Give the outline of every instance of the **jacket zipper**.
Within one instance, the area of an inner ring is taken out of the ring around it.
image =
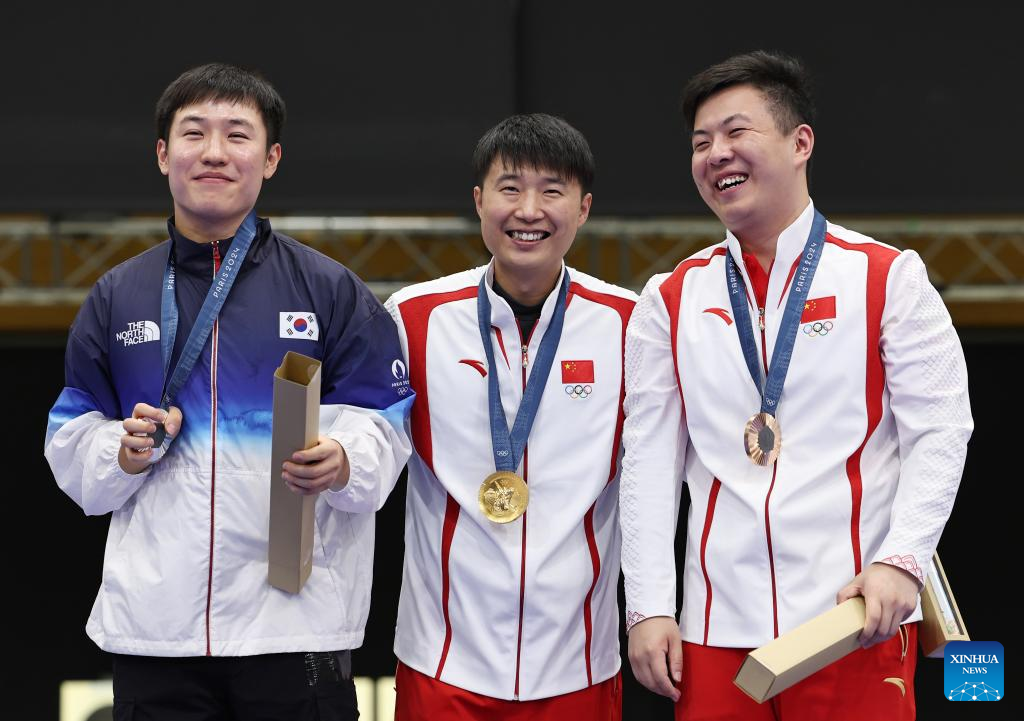
[[[205,618],[206,626],[206,656],[212,656],[210,633],[212,598],[212,585],[214,554],[216,456],[217,379],[216,375],[219,332],[219,319],[214,319],[211,341],[211,473],[210,500],[210,531],[207,598]],[[213,270],[213,280],[215,283],[221,260],[218,241],[213,241],[212,246]]]
[[[773,619],[774,637],[778,637],[777,593],[773,553],[770,529],[769,508],[770,497],[775,483],[777,471],[777,459],[773,464],[773,472],[771,484],[766,495],[764,515],[766,531],[766,541],[769,559],[772,589]],[[762,358],[766,381],[769,367],[767,357],[765,323],[765,307],[758,307],[758,322],[761,338]],[[764,299],[766,306],[767,298]]]
[[[527,515],[524,511],[522,531],[521,566],[519,616],[514,700],[519,701],[519,689],[524,610],[525,602],[525,585],[526,527]],[[522,356],[522,386],[524,394],[527,382],[527,370],[529,362],[528,346],[538,322],[535,322],[530,331],[529,337],[523,339],[522,330],[517,318],[516,322],[521,342]],[[528,483],[528,444],[524,446],[523,461],[523,480]]]
[[[768,368],[768,364],[766,352],[765,315],[765,307],[759,307],[758,312],[759,316],[758,321],[762,344],[761,346],[762,352],[762,359],[766,376],[767,379]]]

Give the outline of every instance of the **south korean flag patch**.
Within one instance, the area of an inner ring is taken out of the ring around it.
[[[310,312],[298,311],[280,312],[279,338],[303,339],[316,341],[319,337],[319,327],[315,313]]]

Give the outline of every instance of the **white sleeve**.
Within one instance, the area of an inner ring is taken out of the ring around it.
[[[670,319],[658,286],[667,276],[656,276],[646,285],[627,328],[625,354],[625,420],[623,432],[624,454],[620,485],[620,522],[622,534],[622,568],[625,580],[627,629],[640,620],[654,616],[676,616],[676,576],[674,544],[687,438],[671,340]]]
[[[901,466],[899,483],[891,514],[889,531],[872,562],[882,561],[910,570],[923,582],[942,531],[949,516],[962,475],[968,440],[973,429],[968,393],[967,372],[962,348],[948,313],[936,289],[929,282],[925,265],[914,251],[905,251],[894,261],[889,274],[880,342],[891,406],[898,433]]]
[[[412,399],[408,398],[383,411],[344,405],[328,405],[321,408],[320,425],[325,435],[339,442],[345,450],[350,466],[349,482],[339,491],[326,491],[327,502],[336,509],[354,513],[374,512],[380,509],[393,489],[410,455],[411,445],[405,427]]]
[[[55,422],[55,417],[68,393],[66,389],[50,413],[50,423],[44,447],[44,453],[59,487],[80,506],[87,515],[101,515],[121,508],[132,496],[147,478],[149,469],[137,474],[124,473],[118,462],[120,439],[124,432],[121,421],[109,420],[96,410],[88,411],[60,423]]]
[[[405,398],[382,411],[347,405],[324,406],[321,410],[320,424],[324,434],[338,441],[346,451],[350,465],[350,479],[341,491],[326,491],[327,502],[336,509],[356,513],[375,512],[381,508],[394,487],[411,454],[409,418],[414,397],[411,391]],[[403,354],[408,365],[405,333],[392,297],[384,306],[397,326]]]

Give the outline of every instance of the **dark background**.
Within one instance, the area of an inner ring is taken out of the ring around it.
[[[169,211],[166,181],[155,169],[152,109],[162,88],[186,67],[217,59],[260,68],[279,89],[289,106],[281,171],[265,188],[260,210],[269,213],[471,213],[469,158],[478,135],[510,112],[544,111],[562,115],[588,135],[598,161],[595,215],[706,214],[689,178],[687,145],[677,110],[680,88],[692,73],[733,53],[766,46],[802,56],[816,75],[819,112],[813,195],[825,213],[898,215],[1020,213],[1024,188],[1018,23],[965,4],[946,10],[921,2],[829,7],[830,21],[792,4],[623,3],[459,0],[455,2],[256,6],[165,5],[160,15],[138,5],[111,3],[69,6],[22,4],[6,7],[0,57],[2,83],[0,212],[74,216]],[[5,412],[2,457],[9,459],[4,530],[9,695],[3,718],[54,720],[60,680],[96,678],[109,672],[109,662],[82,630],[99,582],[107,518],[88,518],[57,488],[41,454],[46,413],[62,387],[63,336],[0,335],[0,394]],[[1017,557],[1008,546],[1020,471],[1013,459],[1009,427],[1022,398],[1016,380],[1024,332],[961,329],[971,376],[971,396],[976,425],[960,495],[939,548],[973,639],[1001,641],[1014,658],[1009,638]],[[360,675],[389,675],[402,552],[403,482],[379,516],[373,604],[364,648],[355,655]],[[1015,698],[968,714],[942,699],[941,661],[920,659],[917,696],[920,718],[1006,718]],[[634,685],[626,663],[625,719],[670,718],[670,706]]]
[[[6,140],[0,176],[0,212],[86,213],[163,212],[170,206],[164,178],[155,169],[153,106],[163,88],[187,67],[216,59],[258,68],[278,87],[288,106],[283,163],[261,198],[262,212],[471,212],[469,159],[477,137],[509,113],[542,111],[562,115],[586,134],[598,159],[594,214],[706,214],[689,178],[688,146],[677,110],[681,87],[693,73],[736,52],[770,47],[803,57],[815,77],[819,110],[813,196],[825,213],[1019,213],[1024,194],[1021,73],[1019,18],[959,3],[951,7],[922,2],[856,3],[829,8],[830,22],[819,4],[616,2],[577,0],[447,0],[442,3],[404,2],[279,5],[271,9],[255,4],[160,5],[97,2],[54,7],[46,3],[18,3],[5,7],[0,136]]]

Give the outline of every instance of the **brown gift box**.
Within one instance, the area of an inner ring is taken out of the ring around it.
[[[269,555],[268,581],[272,586],[291,593],[298,593],[311,573],[312,566],[314,509],[317,495],[303,496],[290,491],[281,478],[282,465],[295,451],[316,445],[318,437],[321,378],[319,361],[289,350],[274,375],[272,450],[270,480]]]
[[[810,675],[860,647],[858,637],[865,625],[865,605],[862,597],[855,597],[840,604],[748,654],[736,675],[733,682],[760,704]]]
[[[970,639],[937,553],[936,553],[921,596],[921,603],[923,618],[918,631],[920,645],[924,657],[943,658],[945,645],[951,641],[969,641]]]
[[[733,682],[756,701],[763,702],[858,648],[858,637],[865,623],[864,598],[854,597],[747,655]],[[922,653],[929,657],[942,657],[946,643],[955,640],[970,640],[941,564],[936,554],[921,597],[923,618],[918,631]]]

